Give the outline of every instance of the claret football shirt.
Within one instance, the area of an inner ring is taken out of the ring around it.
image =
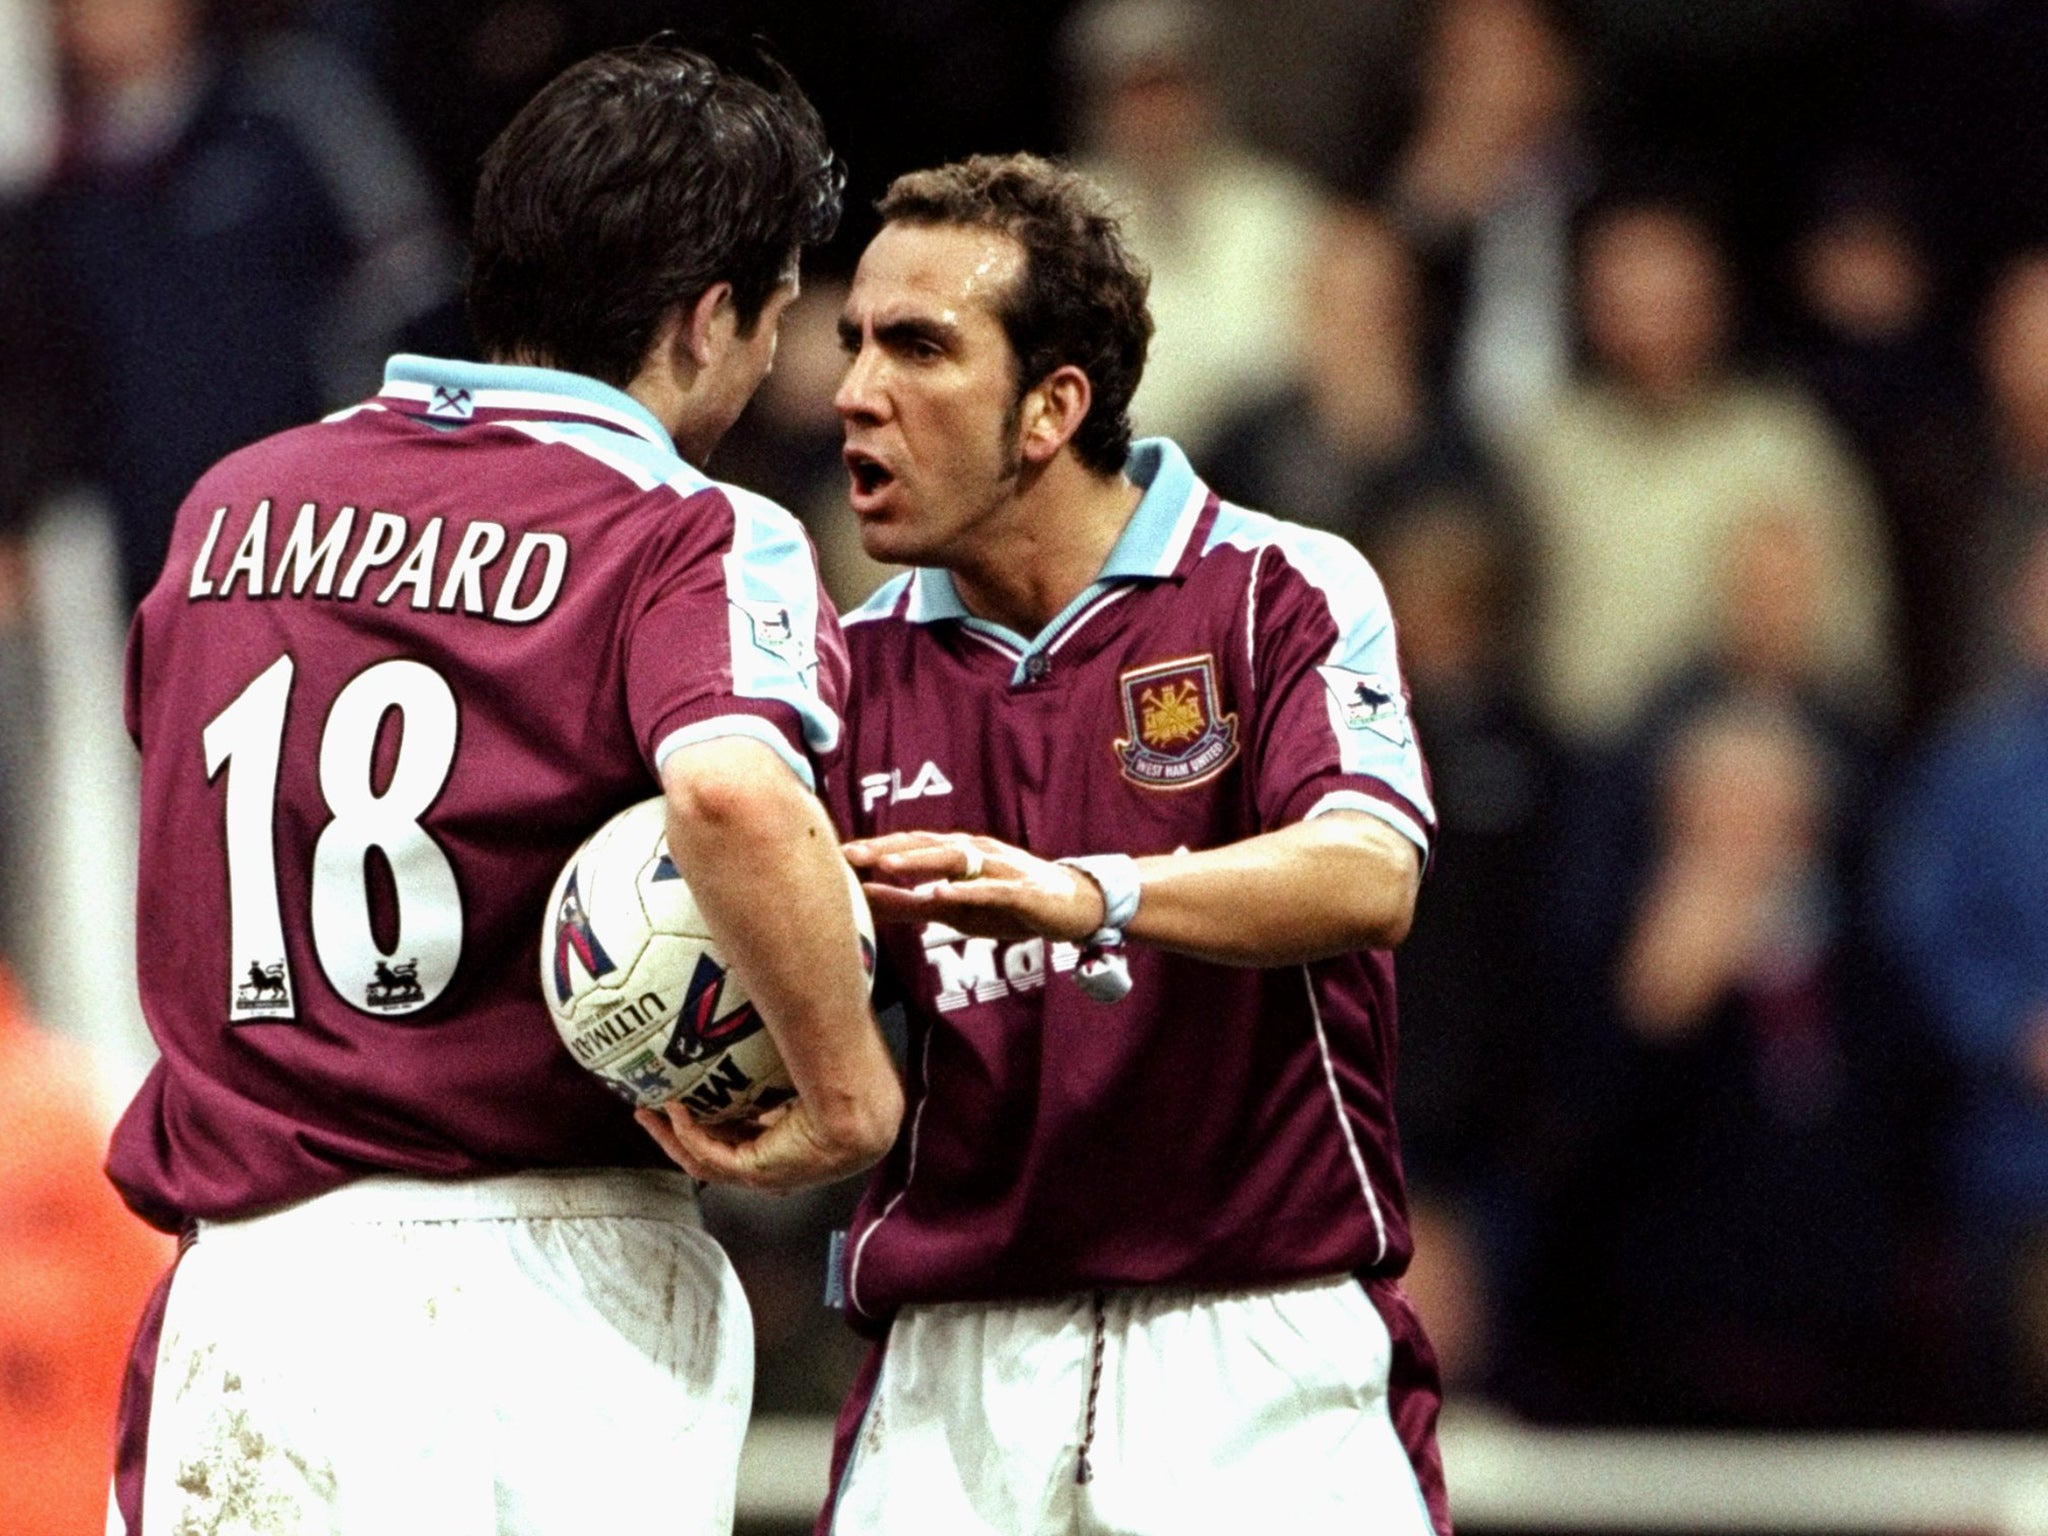
[[[1217,965],[1130,945],[1131,995],[1105,1006],[1074,986],[1072,945],[976,938],[930,925],[887,930],[886,947],[911,1019],[907,1129],[867,1192],[847,1244],[845,1290],[856,1317],[880,1321],[906,1302],[1014,1298],[1117,1285],[1243,1286],[1339,1272],[1398,1274],[1409,1248],[1391,1102],[1396,1024],[1391,956],[1366,952],[1266,971]],[[1209,849],[1335,810],[1379,816],[1427,852],[1434,818],[1382,587],[1364,560],[1342,540],[1217,501],[1170,442],[1138,443],[1128,469],[1144,496],[1097,580],[1035,638],[970,616],[944,571],[920,570],[894,580],[845,621],[857,702],[830,797],[855,836],[916,829],[983,831],[1046,857]]]
[[[397,357],[373,400],[233,454],[202,478],[180,510],[166,567],[130,630],[126,713],[142,755],[139,972],[143,1009],[163,1055],[117,1129],[108,1170],[133,1207],[158,1226],[250,1214],[376,1171],[455,1176],[547,1166],[658,1165],[661,1153],[557,1041],[538,987],[538,940],[551,883],[576,845],[615,811],[658,792],[659,764],[681,745],[734,733],[760,739],[810,785],[838,748],[847,663],[807,538],[786,511],[688,466],[653,416],[623,392],[566,372]]]

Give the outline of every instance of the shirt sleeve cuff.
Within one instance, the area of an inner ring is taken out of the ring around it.
[[[659,776],[668,758],[680,749],[714,739],[730,737],[743,737],[759,741],[770,748],[811,792],[817,792],[816,775],[807,757],[793,746],[785,733],[772,722],[760,715],[748,713],[732,713],[714,716],[685,725],[671,731],[659,740],[652,755],[655,772]]]
[[[1358,811],[1377,817],[1413,842],[1426,860],[1430,854],[1433,831],[1409,805],[1391,790],[1335,789],[1324,793],[1310,804],[1298,819],[1304,822],[1332,811]]]

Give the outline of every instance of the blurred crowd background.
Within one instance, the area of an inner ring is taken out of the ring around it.
[[[0,1478],[106,1406],[135,1293],[164,1255],[124,1227],[94,1171],[107,1105],[77,1085],[119,1031],[75,1005],[86,972],[119,989],[128,830],[97,810],[84,836],[52,833],[53,804],[125,781],[121,754],[77,755],[64,722],[84,698],[117,701],[118,625],[154,579],[181,492],[221,452],[367,393],[388,350],[470,351],[457,300],[465,211],[480,150],[530,92],[575,56],[672,26],[694,39],[764,35],[816,99],[852,177],[841,237],[808,265],[775,375],[711,468],[799,511],[845,604],[873,587],[842,502],[833,318],[880,189],[899,171],[971,151],[1027,148],[1074,158],[1111,187],[1152,273],[1157,339],[1135,409],[1140,431],[1174,435],[1225,497],[1344,534],[1370,555],[1390,593],[1443,826],[1415,933],[1401,955],[1401,1117],[1419,1237],[1412,1284],[1456,1394],[1543,1422],[1773,1427],[2036,1428],[2048,1425],[2048,6],[2033,0],[792,0],[0,0],[0,949],[32,1000],[0,1003]],[[826,1233],[851,1200],[716,1203],[758,1315],[761,1411],[831,1410],[859,1352],[821,1302]],[[51,932],[52,892],[83,889],[90,935]]]

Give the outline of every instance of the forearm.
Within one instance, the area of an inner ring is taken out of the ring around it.
[[[1138,859],[1142,890],[1138,913],[1127,929],[1129,939],[1224,964],[1265,967],[1302,963],[1360,949],[1392,947],[1405,938],[1413,915],[1421,868],[1420,851],[1392,827],[1364,813],[1334,812],[1217,849]]]
[[[868,1006],[866,981],[853,924],[850,886],[832,829],[820,805],[763,745],[743,738],[724,738],[679,751],[664,768],[669,847],[715,939],[746,987],[793,1080],[806,1114],[825,1138],[867,1161],[886,1149],[900,1114],[900,1086]]]

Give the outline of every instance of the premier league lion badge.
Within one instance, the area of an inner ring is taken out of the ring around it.
[[[1178,791],[1204,782],[1218,775],[1238,754],[1236,715],[1220,713],[1214,658],[1207,654],[1150,665],[1120,675],[1121,703],[1127,735],[1113,743],[1125,777],[1142,788]]]
[[[1370,732],[1403,749],[1413,741],[1407,708],[1398,683],[1376,673],[1359,671],[1335,665],[1325,665],[1318,668],[1331,696],[1334,716],[1348,730]]]

